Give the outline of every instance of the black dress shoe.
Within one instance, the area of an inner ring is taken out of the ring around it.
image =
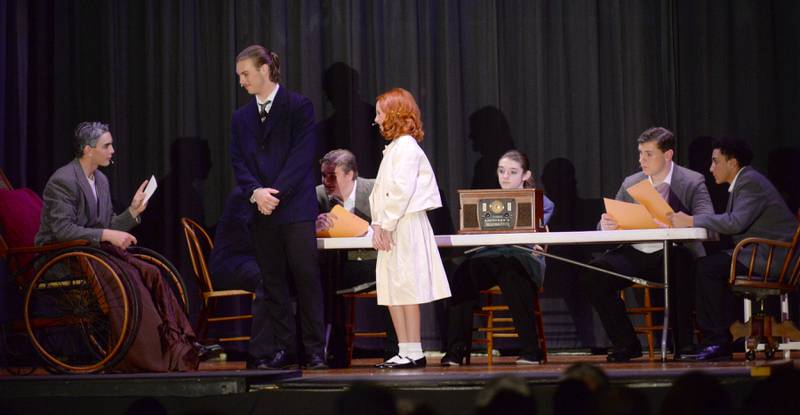
[[[540,354],[536,353],[534,354],[530,354],[520,355],[515,362],[516,365],[539,365],[543,363],[543,359]]]
[[[201,362],[214,358],[219,357],[223,351],[222,347],[217,344],[211,344],[205,345],[198,342],[194,342],[193,345],[198,355],[198,357]]]
[[[297,359],[293,357],[288,355],[285,351],[279,349],[272,358],[267,365],[267,369],[274,369],[272,370],[283,369],[296,368],[297,364]]]
[[[449,351],[441,358],[441,366],[445,367],[454,366],[461,366],[465,359],[465,355],[457,351]]]
[[[607,361],[611,363],[621,363],[628,362],[632,359],[638,358],[642,356],[642,352],[641,347],[639,344],[629,346],[625,347],[614,347],[611,352],[607,356]]]
[[[724,345],[709,345],[692,355],[686,355],[681,358],[681,361],[713,362],[714,361],[728,361],[732,360],[732,352],[730,346]]]
[[[323,354],[314,354],[307,360],[306,368],[310,370],[324,370],[329,368],[326,362]]]
[[[699,347],[693,344],[689,345],[686,345],[679,347],[673,357],[674,360],[679,361],[684,360],[687,356],[696,355],[699,351]]]
[[[258,358],[254,359],[248,360],[246,367],[249,370],[270,370],[269,364],[272,359],[266,358]]]

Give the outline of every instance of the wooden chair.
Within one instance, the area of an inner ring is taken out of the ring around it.
[[[490,368],[493,364],[493,358],[494,342],[495,338],[518,338],[519,336],[513,324],[513,319],[510,315],[510,308],[506,305],[496,305],[494,299],[503,294],[499,286],[494,286],[489,289],[480,291],[481,294],[486,296],[486,305],[481,307],[475,314],[484,319],[487,325],[476,328],[478,333],[484,333],[484,337],[473,338],[472,342],[476,344],[485,344],[487,349],[487,363]],[[542,354],[542,361],[547,362],[547,351],[543,320],[539,298],[539,294],[543,293],[543,287],[533,291],[535,323],[537,327],[538,342],[539,348]],[[466,359],[466,363],[470,365],[470,353],[467,353]]]
[[[356,337],[371,338],[385,338],[387,335],[386,331],[361,331],[357,330],[355,322],[356,309],[356,302],[359,300],[377,300],[377,294],[375,290],[367,292],[359,293],[351,293],[343,294],[342,297],[346,301],[347,311],[347,318],[345,324],[345,329],[347,353],[347,366],[350,367],[352,362],[353,348],[353,344]]]
[[[218,301],[224,298],[247,297],[252,301],[255,297],[254,293],[244,290],[214,290],[205,258],[213,247],[213,242],[207,231],[200,225],[191,219],[183,217],[181,221],[194,275],[201,295],[202,307],[198,323],[197,333],[198,339],[201,343],[207,340],[208,326],[213,323],[220,323],[253,319],[251,314],[216,316],[215,312]],[[250,336],[235,336],[215,339],[219,342],[227,342],[250,341]]]
[[[642,304],[634,307],[626,307],[627,314],[632,315],[640,315],[643,319],[642,324],[634,325],[634,329],[636,333],[645,335],[648,343],[649,359],[651,361],[655,360],[656,356],[654,346],[654,333],[662,331],[663,326],[654,324],[653,317],[655,313],[664,313],[664,306],[653,306],[651,298],[651,288],[640,284],[635,284],[629,288],[633,290],[642,288],[643,292]],[[625,290],[620,292],[621,297],[625,302]]]
[[[12,190],[13,188],[8,178],[5,174],[1,168],[0,170],[0,189],[8,190]]]
[[[733,292],[744,296],[746,300],[755,301],[758,306],[757,312],[743,324],[738,321],[731,325],[730,330],[734,340],[742,337],[746,337],[746,359],[754,360],[759,343],[765,342],[764,351],[767,358],[772,358],[779,347],[773,336],[796,340],[800,340],[800,332],[788,318],[788,293],[793,292],[800,281],[800,255],[797,255],[800,236],[800,224],[794,234],[791,242],[787,242],[760,238],[747,238],[739,242],[733,251],[729,282],[732,286]],[[779,296],[782,308],[781,323],[776,322],[774,318],[765,314],[764,301],[771,296]],[[749,260],[741,262],[748,264],[746,275],[737,275],[736,264],[743,249],[749,246],[753,248]],[[755,261],[759,246],[769,250],[764,269],[756,270]],[[776,249],[785,251],[786,255],[781,264],[776,264],[774,258]],[[780,266],[780,272],[777,277],[769,277],[772,266]],[[789,353],[787,347],[786,352],[787,359]]]

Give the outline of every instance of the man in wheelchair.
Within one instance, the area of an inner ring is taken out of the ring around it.
[[[127,232],[141,221],[140,215],[147,207],[144,190],[147,182],[143,182],[136,192],[130,206],[120,214],[114,214],[108,180],[98,167],[111,165],[114,152],[112,137],[107,125],[97,122],[83,122],[74,131],[75,159],[55,172],[48,181],[44,190],[40,228],[35,238],[35,244],[39,245],[76,240],[88,240],[92,248],[99,249],[112,264],[106,270],[117,269],[126,275],[127,292],[133,292],[132,298],[139,298],[135,305],[138,309],[127,351],[112,369],[122,371],[189,371],[197,369],[200,361],[218,354],[221,350],[218,345],[204,346],[196,342],[195,335],[183,308],[155,265],[142,260],[127,250],[137,239]],[[107,289],[108,281],[98,277],[94,291]],[[114,300],[106,295],[100,303],[100,309],[107,309]],[[112,316],[111,331],[117,330],[121,323]],[[102,267],[93,266],[95,272]]]

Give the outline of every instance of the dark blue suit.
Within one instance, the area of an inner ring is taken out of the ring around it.
[[[250,350],[254,358],[266,358],[281,349],[291,356],[295,356],[296,345],[295,322],[291,307],[288,276],[292,275],[297,292],[298,307],[303,333],[303,341],[306,354],[322,354],[324,344],[323,301],[314,224],[318,211],[315,189],[315,160],[316,143],[313,105],[308,98],[292,92],[280,86],[265,122],[260,121],[256,100],[252,99],[249,103],[235,111],[232,117],[232,138],[231,149],[232,163],[239,188],[248,197],[258,187],[270,187],[278,190],[280,203],[271,215],[261,215],[254,204],[253,241],[264,284],[269,323],[254,315],[253,328],[267,324],[275,330],[275,344],[251,344]]]
[[[235,188],[227,198],[224,210],[217,223],[214,238],[214,246],[209,255],[209,268],[215,289],[225,290],[232,289],[243,289],[255,292],[257,287],[261,285],[261,276],[251,238],[251,225],[255,211],[249,201],[249,195],[243,194],[239,188]]]
[[[231,192],[226,201],[224,210],[217,223],[214,238],[214,246],[209,255],[208,263],[214,288],[220,290],[242,289],[254,292],[256,296],[251,308],[254,318],[266,323],[251,328],[250,334],[251,338],[250,345],[254,350],[250,353],[272,348],[274,330],[269,325],[269,311],[266,304],[262,276],[253,245],[251,228],[255,211],[249,201],[249,195],[243,194],[238,187]]]

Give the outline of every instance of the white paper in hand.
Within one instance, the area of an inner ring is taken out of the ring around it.
[[[144,188],[145,197],[144,202],[147,202],[157,189],[157,184],[156,179],[153,174],[151,177],[148,182],[145,189]]]

